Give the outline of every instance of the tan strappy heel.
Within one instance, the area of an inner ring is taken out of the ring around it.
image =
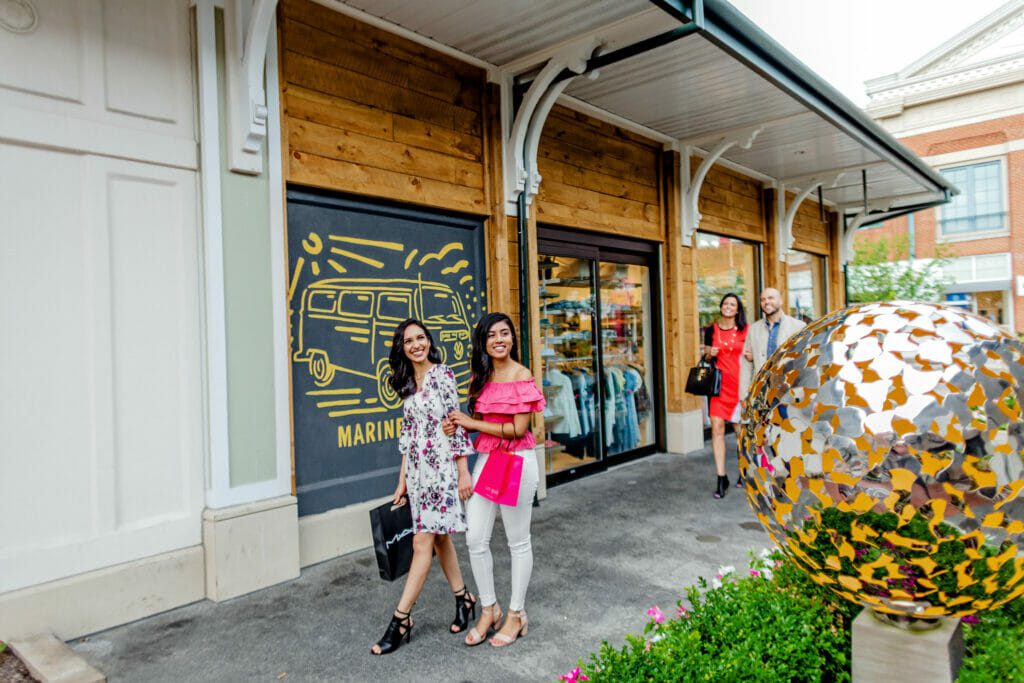
[[[489,641],[492,647],[503,647],[511,645],[520,637],[525,637],[528,633],[528,619],[525,610],[510,610],[506,618],[506,622],[513,617],[520,619],[520,626],[514,635],[510,636],[500,632],[494,634]]]
[[[480,644],[486,640],[488,635],[492,630],[496,630],[503,617],[503,613],[499,605],[496,601],[493,605],[481,607],[481,620],[485,614],[489,614],[492,618],[491,622],[483,634],[479,632],[476,624],[470,629],[465,639],[466,646],[475,646]]]

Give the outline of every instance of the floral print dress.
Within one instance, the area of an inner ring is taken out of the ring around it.
[[[446,534],[465,532],[466,526],[464,506],[458,495],[458,472],[456,459],[472,453],[472,447],[464,430],[460,427],[452,437],[445,436],[441,426],[443,418],[459,407],[457,383],[453,371],[446,365],[436,364],[426,374],[418,391],[404,400],[404,416],[399,437],[399,448],[405,459],[405,477],[415,532]]]

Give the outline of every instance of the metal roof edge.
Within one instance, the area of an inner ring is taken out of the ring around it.
[[[857,106],[786,50],[748,18],[724,0],[703,0],[704,20],[703,35],[721,48],[742,61],[881,157],[940,192],[958,193],[957,188],[906,148]]]

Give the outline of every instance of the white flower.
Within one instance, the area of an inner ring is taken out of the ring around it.
[[[766,580],[772,580],[773,576],[772,570],[767,567],[760,569],[762,577]]]
[[[721,588],[723,584],[721,580],[717,578],[713,579],[712,578],[711,585],[714,590],[715,589]]]
[[[718,577],[724,578],[730,575],[735,573],[735,567],[731,566],[720,566],[718,569]]]
[[[759,557],[764,560],[768,560],[771,556],[774,551],[772,549],[765,547],[767,548],[763,548],[759,554]]]

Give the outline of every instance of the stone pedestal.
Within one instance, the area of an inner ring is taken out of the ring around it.
[[[931,683],[943,683],[955,681],[963,658],[964,648],[962,629],[958,620],[944,617],[936,628],[925,631],[912,631],[884,623],[876,618],[869,609],[864,609],[854,620],[852,630],[852,677],[854,683],[906,683],[910,681],[927,681]]]

